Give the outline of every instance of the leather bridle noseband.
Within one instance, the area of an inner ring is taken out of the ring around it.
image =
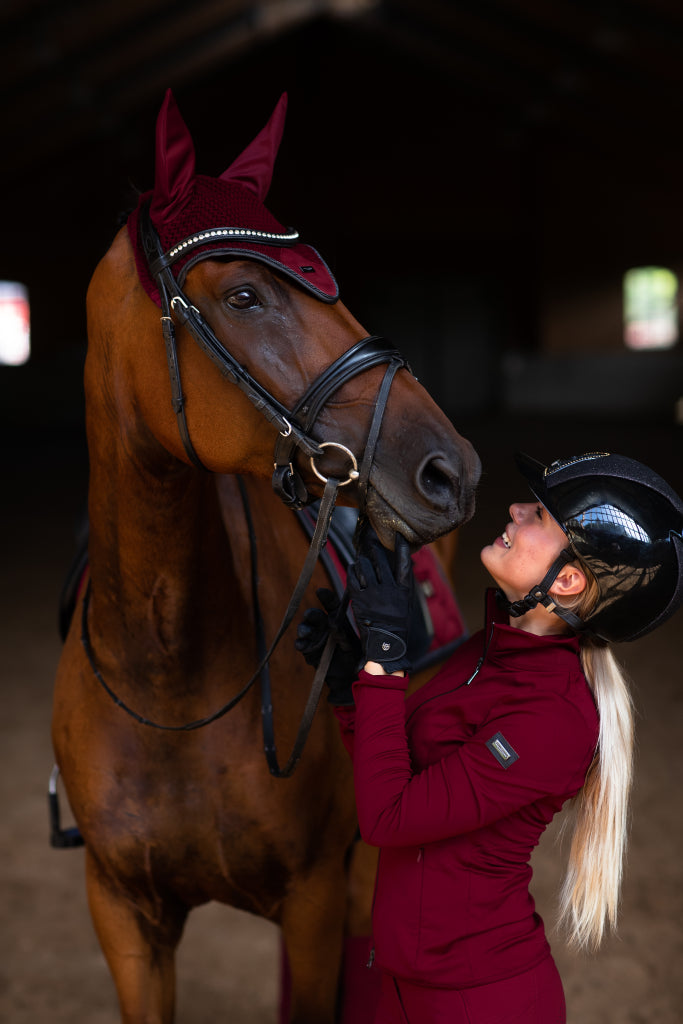
[[[97,665],[88,629],[89,583],[82,603],[81,641],[95,677],[115,704],[141,724],[168,731],[188,731],[198,729],[222,717],[244,697],[258,678],[261,682],[262,716],[265,754],[271,774],[281,778],[291,775],[301,756],[334,650],[332,630],[318,666],[290,756],[281,769],[275,753],[269,671],[270,657],[296,614],[326,540],[338,489],[357,480],[359,508],[364,511],[373,460],[391,385],[398,369],[409,366],[399,351],[385,339],[374,335],[361,340],[335,361],[312,384],[290,412],[241,365],[216,336],[208,322],[182,291],[170,269],[175,258],[164,252],[146,205],[140,212],[140,236],[150,272],[158,287],[162,312],[161,320],[172,391],[172,403],[183,445],[190,461],[198,468],[205,469],[190,439],[176,347],[174,315],[221,371],[279,431],[275,445],[273,489],[288,507],[298,511],[314,500],[293,463],[297,449],[308,457],[313,474],[325,485],[309,550],[279,629],[267,651],[256,591],[256,544],[245,487],[238,477],[250,539],[253,599],[256,611],[259,664],[250,679],[230,701],[207,717],[176,726],[158,723],[137,713],[120,699],[107,683]],[[353,452],[337,441],[315,441],[310,432],[322,408],[343,384],[367,369],[388,363],[378,394],[360,468]],[[346,480],[324,477],[315,464],[328,447],[340,450],[349,458],[350,467]],[[205,244],[204,232],[196,243]],[[192,248],[192,239],[181,254]]]

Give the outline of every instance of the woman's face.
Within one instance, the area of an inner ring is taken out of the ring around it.
[[[514,601],[524,597],[544,576],[561,551],[567,547],[567,536],[540,502],[525,503],[516,503],[510,506],[511,521],[501,535],[483,549],[480,556],[482,563],[508,599]]]

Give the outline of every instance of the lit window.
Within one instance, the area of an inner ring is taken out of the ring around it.
[[[29,360],[30,350],[30,319],[28,291],[24,285],[14,282],[0,281],[0,364],[11,365],[21,365]]]
[[[660,349],[672,347],[678,341],[678,310],[677,303],[678,283],[676,275],[668,269],[659,267],[639,267],[625,272],[623,285],[624,325],[624,340],[627,347],[634,349]]]

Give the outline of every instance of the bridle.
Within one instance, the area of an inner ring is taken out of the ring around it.
[[[269,422],[279,427],[274,453],[273,489],[288,507],[298,511],[314,499],[293,463],[297,449],[308,457],[313,474],[325,485],[316,523],[302,570],[275,638],[267,648],[258,604],[255,536],[244,483],[238,481],[250,539],[252,574],[252,593],[256,614],[259,663],[251,678],[229,702],[207,717],[176,726],[162,724],[142,716],[123,702],[107,683],[97,665],[88,630],[89,584],[82,603],[81,641],[95,676],[114,703],[141,724],[166,731],[191,731],[202,727],[224,716],[247,694],[257,679],[261,680],[262,720],[266,758],[272,775],[283,778],[291,775],[301,755],[334,650],[332,631],[314,678],[290,756],[281,769],[275,751],[270,692],[269,661],[277,645],[291,623],[302,600],[327,537],[338,489],[357,480],[359,508],[364,511],[373,460],[389,393],[396,371],[409,365],[399,351],[384,338],[373,335],[359,341],[333,363],[314,381],[290,412],[241,365],[217,337],[212,328],[180,288],[171,270],[174,259],[162,246],[146,205],[140,212],[140,236],[150,272],[158,287],[162,312],[161,321],[171,384],[172,403],[184,449],[193,465],[205,470],[190,438],[176,346],[174,317],[183,325],[229,381],[236,385]],[[388,364],[379,389],[360,468],[355,455],[338,441],[315,441],[310,432],[322,408],[342,385],[363,371],[382,364]],[[346,480],[323,476],[315,464],[328,447],[340,450],[348,457],[350,466]],[[196,244],[205,244],[205,232]]]
[[[407,365],[406,360],[392,344],[380,336],[370,336],[358,342],[328,367],[313,383],[290,411],[252,376],[219,340],[209,324],[180,288],[171,270],[174,261],[192,249],[192,242],[174,255],[164,251],[146,204],[140,214],[140,236],[150,272],[158,287],[162,310],[161,320],[172,392],[172,403],[184,448],[191,462],[199,468],[204,468],[191,440],[187,423],[175,337],[175,317],[190,333],[198,345],[218,367],[222,374],[239,388],[266,419],[279,428],[274,455],[273,489],[288,507],[299,509],[314,499],[292,463],[296,448],[308,457],[312,471],[325,484],[327,480],[314,464],[330,447],[340,450],[349,458],[350,467],[347,478],[338,482],[338,488],[357,480],[362,501],[365,497],[374,449],[366,457],[360,471],[354,454],[345,446],[336,441],[315,441],[310,432],[322,408],[342,385],[360,373],[380,364],[388,364],[384,382],[379,392],[376,407],[379,411],[378,434],[392,379],[398,369]],[[204,244],[206,233],[200,232],[196,245]]]

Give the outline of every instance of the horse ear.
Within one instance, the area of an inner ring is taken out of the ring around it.
[[[170,89],[168,89],[157,119],[156,136],[155,184],[151,207],[152,218],[159,223],[172,217],[183,204],[190,193],[195,174],[195,152],[193,142],[188,129],[180,113]]]
[[[283,92],[267,124],[245,150],[220,176],[221,180],[240,183],[253,191],[262,203],[265,199],[271,184],[275,161],[282,138],[287,108],[287,94]]]

